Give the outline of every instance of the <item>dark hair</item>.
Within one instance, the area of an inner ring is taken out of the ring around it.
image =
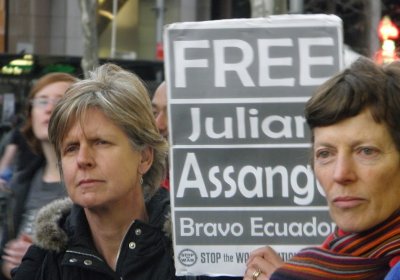
[[[393,62],[385,66],[379,65],[366,57],[362,57],[357,60],[348,68],[342,71],[321,85],[306,104],[305,111],[305,118],[311,130],[317,127],[332,125],[337,123],[345,119],[356,116],[364,110],[369,109],[374,120],[378,123],[384,123],[387,127],[395,143],[398,150],[400,151],[400,62]],[[314,140],[312,135],[312,143]]]
[[[70,82],[71,84],[79,80],[75,77],[66,73],[56,72],[58,73],[50,73],[43,76],[36,81],[33,85],[30,91],[27,99],[26,116],[26,120],[24,124],[21,129],[21,131],[32,151],[38,154],[42,153],[40,141],[36,137],[33,131],[32,122],[32,116],[31,114],[32,110],[31,99],[35,98],[36,94],[40,91],[45,87],[51,84],[58,82]]]

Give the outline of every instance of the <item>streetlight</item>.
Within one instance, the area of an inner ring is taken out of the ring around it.
[[[376,53],[376,61],[381,64],[386,64],[398,59],[396,52],[396,45],[395,41],[399,36],[399,32],[397,27],[391,20],[389,16],[384,16],[381,20],[378,26],[378,35],[381,42],[381,46],[380,50]]]

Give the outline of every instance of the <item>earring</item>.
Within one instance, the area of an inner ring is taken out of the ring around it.
[[[140,177],[140,185],[143,185],[143,177]]]

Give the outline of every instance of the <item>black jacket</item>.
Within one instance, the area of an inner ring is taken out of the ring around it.
[[[170,223],[168,217],[170,211],[169,194],[166,190],[160,189],[146,205],[149,217],[149,224],[137,220],[132,224],[121,245],[119,256],[117,262],[116,271],[112,270],[96,250],[92,240],[87,220],[81,207],[73,204],[69,199],[60,200],[45,207],[38,215],[34,245],[31,246],[18,269],[13,271],[15,280],[99,280],[158,279],[162,280],[175,279],[172,244],[170,232]]]

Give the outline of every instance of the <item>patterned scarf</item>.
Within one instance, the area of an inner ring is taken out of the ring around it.
[[[270,280],[301,280],[344,279],[348,280],[355,279],[383,279],[390,269],[394,262],[399,260],[400,256],[400,212],[397,212],[384,222],[367,231],[360,233],[345,233],[337,229],[334,233],[330,235],[321,247],[315,248],[307,248],[302,250],[295,256],[272,274]]]

